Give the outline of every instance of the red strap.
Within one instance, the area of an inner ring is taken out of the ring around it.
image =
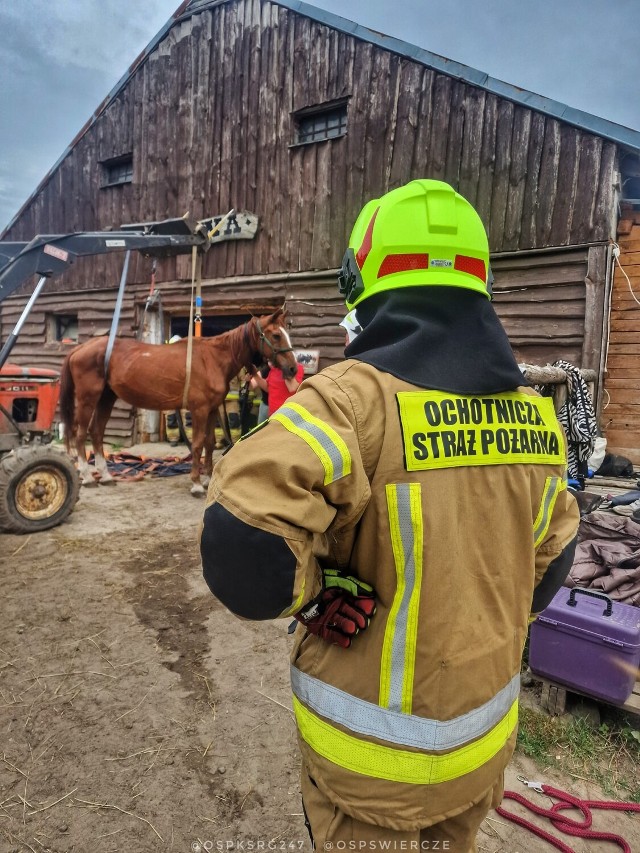
[[[566,834],[587,839],[608,841],[619,845],[625,853],[631,853],[631,848],[622,837],[612,833],[604,833],[591,830],[592,820],[591,809],[601,809],[634,812],[640,812],[640,804],[624,802],[581,800],[557,789],[543,784],[541,789],[545,794],[558,800],[549,810],[540,807],[513,791],[504,791],[504,798],[514,800],[536,814],[548,818],[556,829]],[[565,853],[575,853],[575,851],[563,842],[540,827],[499,806],[496,811],[499,815],[520,825]],[[572,807],[581,812],[584,820],[580,822],[559,813]]]

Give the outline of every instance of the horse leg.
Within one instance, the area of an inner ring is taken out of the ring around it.
[[[78,468],[81,479],[81,485],[86,486],[93,486],[97,485],[92,473],[94,469],[88,464],[85,445],[89,427],[95,408],[97,400],[92,397],[78,401],[76,406],[75,421],[76,426],[75,435],[75,444]]]
[[[215,444],[215,426],[217,422],[217,418],[215,410],[209,413],[207,420],[204,441],[205,458],[204,459],[204,472],[203,485],[208,486],[212,474],[213,466],[213,452]]]
[[[109,386],[105,386],[102,395],[99,400],[90,425],[89,430],[93,446],[95,463],[95,467],[100,476],[99,485],[106,485],[115,483],[107,468],[103,443],[106,426],[117,398],[115,394]]]
[[[203,447],[205,440],[205,431],[207,420],[207,413],[195,412],[191,409],[192,425],[192,464],[190,476],[193,484],[191,490],[191,494],[195,496],[200,496],[205,494],[205,489],[200,478],[200,463]]]

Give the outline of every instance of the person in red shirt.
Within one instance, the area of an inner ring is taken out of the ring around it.
[[[304,367],[299,363],[296,376],[289,379],[284,377],[281,369],[275,366],[269,361],[269,365],[270,369],[266,378],[263,378],[257,371],[253,373],[250,382],[251,386],[260,388],[268,393],[268,412],[270,416],[285,403],[285,401],[295,393],[302,382],[304,375]]]

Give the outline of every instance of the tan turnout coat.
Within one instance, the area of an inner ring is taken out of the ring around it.
[[[515,746],[520,665],[534,588],[551,562],[575,536],[579,519],[576,503],[566,489],[566,448],[550,400],[543,400],[530,388],[480,398],[423,390],[356,360],[345,361],[308,380],[267,425],[239,443],[215,468],[207,503],[217,502],[244,523],[284,538],[297,560],[290,605],[281,615],[295,613],[320,590],[320,563],[357,576],[375,587],[378,608],[369,628],[347,649],[328,644],[298,627],[292,658],[292,684],[303,759],[320,790],[345,812],[358,819],[400,830],[417,829],[464,811],[498,783]]]

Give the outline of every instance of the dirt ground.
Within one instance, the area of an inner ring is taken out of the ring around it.
[[[298,760],[289,687],[287,620],[253,624],[235,619],[211,596],[201,576],[196,537],[204,503],[190,495],[185,475],[83,490],[72,517],[57,529],[30,536],[0,536],[3,603],[0,627],[0,852],[142,853],[248,849],[310,851],[299,796]],[[488,853],[512,853],[552,849],[549,845],[492,813],[478,835],[479,850]],[[516,778],[519,773],[591,799],[606,799],[596,786],[539,769],[523,756],[517,754],[507,775],[507,786],[548,808],[547,798],[526,790]],[[640,851],[640,815],[611,814],[595,818],[594,828],[622,833],[634,851]],[[561,837],[578,853],[613,850],[613,844]],[[131,449],[151,455],[179,453],[166,445]]]

